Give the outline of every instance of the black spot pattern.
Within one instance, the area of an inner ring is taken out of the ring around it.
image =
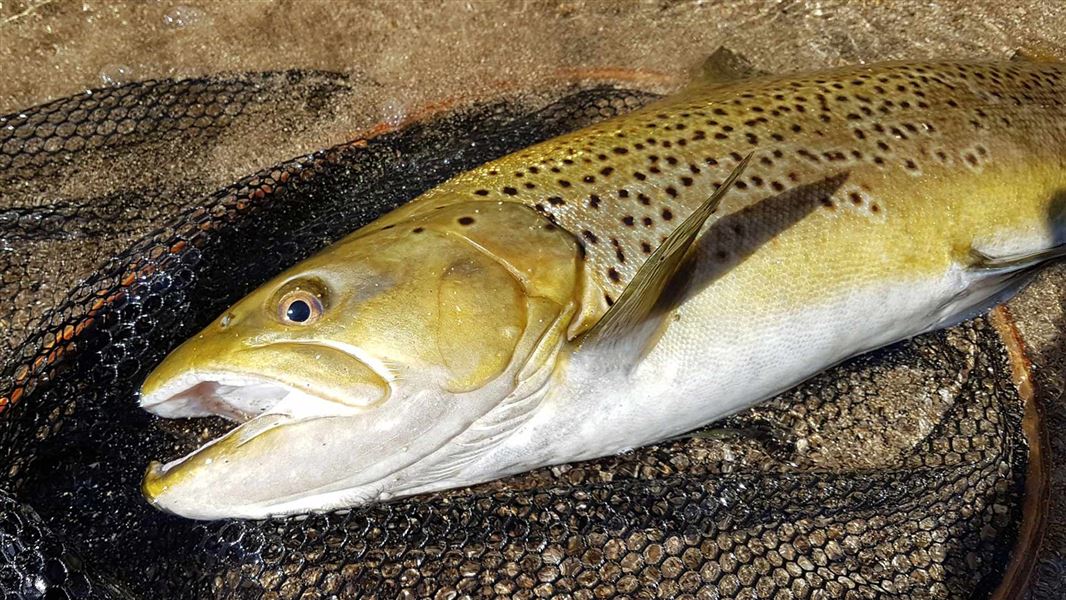
[[[1018,62],[993,64],[961,63],[892,64],[844,69],[798,78],[764,78],[709,92],[705,98],[687,97],[530,148],[504,160],[505,166],[481,173],[486,182],[477,186],[476,197],[513,199],[534,206],[580,238],[618,239],[617,247],[593,243],[588,256],[594,277],[616,298],[641,263],[624,257],[647,256],[656,245],[636,234],[647,230],[652,239],[663,239],[696,206],[707,199],[746,154],[754,151],[754,160],[722,204],[725,212],[734,210],[810,182],[846,171],[849,182],[830,197],[816,199],[828,214],[872,216],[890,212],[891,198],[877,187],[887,181],[911,182],[929,175],[980,172],[998,157],[993,135],[1011,136],[1036,148],[1066,146],[1066,130],[1045,125],[1063,121],[1063,70],[1057,65]]]

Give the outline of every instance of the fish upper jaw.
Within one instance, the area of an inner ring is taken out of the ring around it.
[[[252,374],[220,371],[214,372],[186,371],[156,386],[147,380],[138,404],[145,410],[163,418],[191,418],[217,416],[241,424],[264,414],[284,414],[296,418],[310,418],[324,416],[343,416],[361,413],[366,410],[358,406],[333,401],[272,379]]]
[[[188,418],[218,416],[240,423],[245,422],[257,415],[267,412],[289,393],[287,389],[277,383],[262,378],[239,373],[187,371],[164,382],[155,383],[149,378],[143,387],[139,404],[144,410],[164,418]]]

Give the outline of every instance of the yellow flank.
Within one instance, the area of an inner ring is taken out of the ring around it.
[[[438,206],[469,201],[514,202],[530,206],[575,236],[585,247],[588,275],[609,304],[617,297],[643,261],[674,227],[712,193],[743,156],[754,151],[752,163],[722,204],[720,240],[709,258],[730,266],[730,278],[781,276],[802,271],[810,287],[791,290],[789,301],[797,304],[873,280],[920,278],[943,273],[953,265],[967,266],[972,248],[1008,249],[1025,240],[1050,236],[1056,195],[1066,189],[1066,81],[1062,64],[1014,61],[999,63],[893,63],[840,69],[810,75],[762,77],[725,82],[697,82],[689,91],[621,117],[539,144],[480,167],[445,183],[363,231],[368,232]]]

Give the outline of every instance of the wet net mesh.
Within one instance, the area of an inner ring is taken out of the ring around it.
[[[141,499],[137,485],[149,460],[179,456],[223,431],[216,420],[170,421],[151,417],[136,407],[135,390],[148,370],[171,349],[268,277],[466,167],[642,104],[652,95],[608,87],[574,88],[537,107],[512,99],[455,111],[378,136],[291,160],[204,195],[192,184],[178,198],[151,193],[87,194],[79,207],[51,205],[43,191],[36,202],[0,206],[0,228],[11,262],[43,238],[85,245],[101,222],[117,229],[156,227],[66,294],[9,353],[0,380],[0,598],[541,598],[985,598],[998,583],[1015,541],[1027,455],[1019,399],[1011,386],[1005,352],[988,323],[978,320],[855,359],[765,404],[694,435],[611,458],[537,471],[490,484],[333,514],[260,521],[195,522],[156,512]],[[109,152],[145,152],[164,135],[192,142],[227,126],[225,116],[260,97],[266,86],[302,85],[300,77],[274,75],[247,79],[144,83],[42,106],[0,121],[0,179],[5,187],[63,185],[58,174]],[[0,290],[9,301],[33,297],[33,277],[6,269]],[[10,324],[21,318],[10,305],[0,317]],[[143,120],[122,126],[138,106]]]

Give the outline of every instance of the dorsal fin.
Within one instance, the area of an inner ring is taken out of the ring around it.
[[[670,285],[709,217],[715,213],[722,199],[746,167],[753,154],[749,154],[739,163],[721,186],[702,204],[678,226],[641,266],[615,303],[578,342],[580,348],[608,345],[631,347],[636,355],[642,352],[646,341],[657,328],[666,311],[656,314],[663,293]],[[630,353],[619,353],[618,358],[626,358]]]

